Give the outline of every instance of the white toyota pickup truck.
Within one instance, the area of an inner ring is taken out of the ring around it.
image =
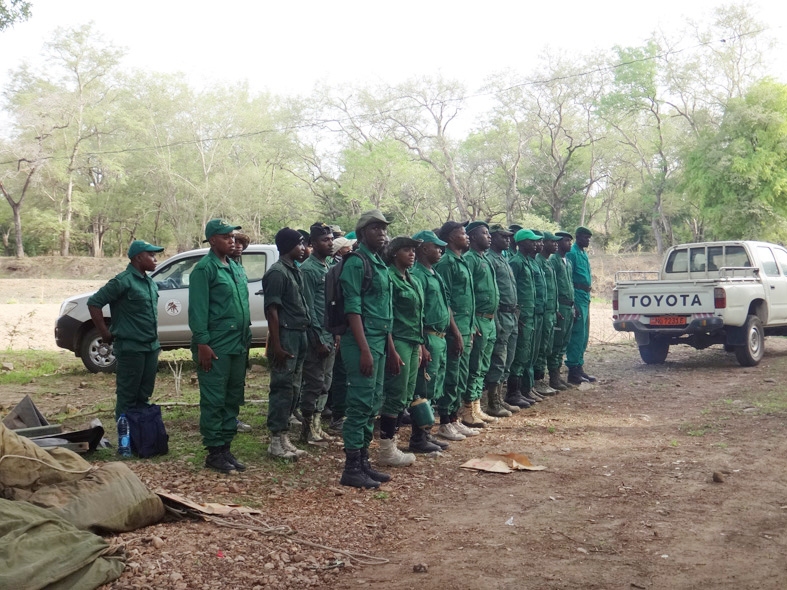
[[[620,271],[616,273],[613,295],[613,323],[616,330],[633,332],[643,361],[648,364],[659,364],[665,361],[671,344],[686,344],[698,349],[721,343],[727,352],[734,352],[739,363],[744,366],[757,366],[764,354],[765,335],[787,335],[787,249],[775,244],[751,241],[726,241],[685,244],[673,247],[666,253],[661,271]]]

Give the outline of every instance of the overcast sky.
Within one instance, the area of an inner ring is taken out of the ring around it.
[[[247,79],[254,90],[266,89],[279,94],[307,94],[317,82],[379,81],[394,83],[415,75],[440,73],[464,81],[471,92],[478,88],[488,75],[510,67],[525,75],[532,70],[538,55],[547,47],[571,53],[642,43],[654,29],[678,30],[686,19],[707,20],[718,0],[661,0],[651,3],[614,0],[544,2],[487,0],[473,3],[442,0],[399,0],[388,2],[369,0],[212,1],[144,0],[121,2],[110,0],[33,0],[33,18],[0,35],[0,88],[5,84],[8,70],[18,67],[24,58],[34,62],[55,28],[82,24],[92,20],[107,40],[128,49],[126,66],[165,72],[184,71],[195,86]],[[759,0],[751,9],[770,28],[769,33],[779,40],[787,31],[787,3],[782,0]],[[785,52],[782,44],[773,53],[772,75],[787,81],[787,59],[776,60]]]

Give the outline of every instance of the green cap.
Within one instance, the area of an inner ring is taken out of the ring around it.
[[[380,210],[374,209],[363,213],[355,226],[355,233],[369,225],[375,223],[383,223],[389,226],[390,222],[385,217]]]
[[[556,236],[561,239],[566,237],[572,240],[573,240],[573,235],[567,232],[563,231],[559,231],[555,233],[555,237]]]
[[[165,248],[157,246],[151,244],[146,241],[140,240],[136,240],[131,243],[128,252],[128,258],[131,259],[138,254],[145,252],[161,252]]]
[[[448,243],[438,238],[436,234],[432,231],[428,230],[423,230],[418,232],[412,236],[413,240],[417,240],[423,242],[430,242],[442,247],[446,246]]]
[[[307,231],[302,229],[297,229],[297,232],[303,237],[304,243],[308,245],[310,242],[311,237],[310,232]]]
[[[422,240],[412,238],[408,236],[396,236],[390,243],[388,247],[388,251],[389,255],[393,256],[399,249],[406,247],[417,247],[422,243]]]
[[[510,231],[500,224],[494,224],[489,227],[490,234],[500,233],[507,236],[513,236],[514,232]]]
[[[468,234],[476,229],[480,227],[486,227],[488,230],[489,228],[488,224],[484,221],[474,221],[469,223],[466,227],[466,231]]]
[[[511,224],[508,228],[511,233],[515,234],[524,227],[518,224]]]
[[[515,235],[514,239],[516,243],[526,240],[531,240],[535,241],[541,239],[529,229],[520,229]]]
[[[556,241],[560,241],[562,238],[555,235],[548,231],[544,231],[543,233],[544,233],[543,237],[545,240]]]
[[[590,236],[592,236],[593,235],[591,230],[586,227],[582,226],[580,226],[576,228],[575,233],[576,235],[583,234]]]
[[[352,231],[343,236],[350,240],[354,240],[358,238],[356,238],[356,232],[354,231]]]
[[[205,233],[206,239],[203,241],[208,241],[213,236],[218,234],[219,235],[227,234],[235,230],[243,229],[239,226],[232,226],[222,219],[212,219],[206,224]]]

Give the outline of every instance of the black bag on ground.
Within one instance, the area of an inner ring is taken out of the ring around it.
[[[168,453],[168,438],[162,418],[160,406],[153,404],[143,408],[132,409],[126,410],[126,417],[129,423],[130,440],[132,452],[140,457],[145,458]]]
[[[324,318],[325,328],[334,335],[343,335],[347,329],[347,323],[344,308],[344,296],[340,278],[344,264],[351,256],[359,256],[363,263],[364,274],[362,282],[362,293],[366,291],[371,287],[372,279],[372,271],[371,264],[365,255],[358,252],[351,252],[343,256],[341,262],[331,267],[326,275],[325,284],[325,309]]]

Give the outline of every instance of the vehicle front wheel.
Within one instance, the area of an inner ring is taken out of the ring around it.
[[[647,364],[663,364],[665,361],[669,351],[669,344],[667,341],[655,338],[651,338],[649,343],[646,345],[640,345],[639,349],[642,360]]]
[[[94,327],[86,333],[81,342],[80,356],[86,368],[92,373],[105,372],[109,373],[114,371],[117,363],[112,346],[104,344],[98,329]]]
[[[736,347],[735,352],[736,358],[741,366],[756,366],[760,362],[764,355],[764,331],[761,320],[755,315],[749,315],[743,327],[745,340],[745,344]]]

